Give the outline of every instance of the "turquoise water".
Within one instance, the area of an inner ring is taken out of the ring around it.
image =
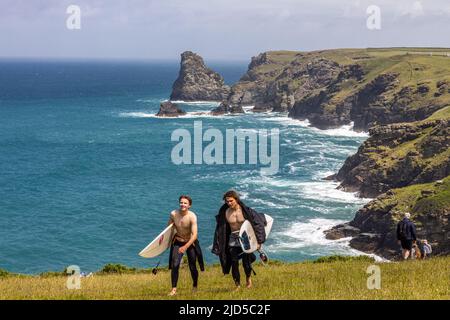
[[[337,223],[351,219],[358,208],[367,201],[335,189],[336,184],[321,179],[338,170],[348,155],[354,153],[367,135],[353,133],[349,127],[324,131],[308,127],[308,123],[290,119],[284,114],[254,114],[248,111],[245,115],[229,117],[213,117],[198,115],[199,111],[210,110],[215,104],[181,104],[189,115],[175,119],[154,118],[160,103],[169,97],[172,84],[178,73],[178,62],[150,62],[0,61],[0,267],[14,272],[35,273],[51,270],[62,270],[69,265],[79,265],[82,271],[95,271],[107,263],[121,263],[138,267],[151,267],[160,260],[166,264],[167,253],[158,258],[144,259],[136,255],[167,223],[169,212],[177,207],[179,194],[186,193],[193,197],[193,211],[198,214],[200,240],[208,262],[219,262],[210,252],[217,212],[224,192],[230,188],[238,190],[247,204],[274,217],[275,221],[271,236],[266,245],[269,258],[297,261],[335,253],[356,254],[344,241],[332,242],[324,239],[322,231]],[[170,139],[173,130],[183,128],[193,132],[193,121],[202,121],[203,127],[222,130],[242,128],[257,130],[263,128],[280,130],[280,171],[274,176],[261,175],[258,165],[176,165],[171,162],[171,150],[177,144]],[[213,68],[223,74],[227,83],[236,82],[246,69],[246,63],[211,63]]]

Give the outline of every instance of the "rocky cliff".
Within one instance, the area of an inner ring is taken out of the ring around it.
[[[450,58],[445,56],[409,54],[408,49],[345,49],[309,52],[275,51],[262,53],[252,58],[247,71],[236,84],[232,86],[227,101],[230,105],[254,105],[254,111],[274,111],[289,112],[290,117],[303,120],[308,119],[312,125],[321,128],[337,127],[354,123],[354,130],[366,130],[375,125],[423,120],[434,112],[450,103]]]
[[[350,246],[356,249],[369,253],[374,253],[389,259],[395,259],[400,257],[400,247],[397,243],[396,234],[396,225],[402,218],[404,212],[410,212],[412,221],[416,224],[417,236],[419,240],[427,239],[432,246],[434,255],[450,255],[450,176],[445,179],[431,183],[414,185],[398,189],[393,189],[373,200],[357,212],[353,220],[348,223],[339,225],[325,232],[328,239],[339,239],[345,237],[351,237]]]
[[[401,123],[382,126],[376,126],[369,130],[370,136],[359,148],[356,154],[349,157],[334,178],[341,182],[340,188],[346,191],[357,192],[363,197],[374,197],[393,188],[398,188],[410,185],[435,181],[447,177],[450,173],[450,106],[437,112],[426,120],[408,123]]]
[[[450,226],[449,222],[450,204],[450,106],[438,111],[425,120],[408,123],[402,123],[373,127],[370,131],[371,137],[362,144],[356,154],[348,158],[334,178],[342,182],[340,187],[347,191],[355,191],[366,197],[378,197],[357,212],[353,220],[348,223],[337,226],[325,232],[328,239],[338,239],[344,237],[353,237],[350,243],[352,247],[365,252],[377,254],[389,259],[399,257],[399,246],[396,240],[396,225],[405,211],[412,212],[412,220],[416,223],[419,239],[426,239],[432,243],[435,254],[450,254]]]
[[[262,53],[252,58],[247,71],[231,89],[223,85],[223,78],[205,67],[201,58],[190,52],[183,53],[179,78],[175,83],[171,99],[194,100],[218,100],[223,102],[210,113],[217,115],[222,114],[244,113],[242,106],[254,105],[254,112],[273,111],[288,112],[289,117],[303,120],[307,118],[314,127],[325,128],[336,127],[353,123],[354,129],[369,131],[370,137],[359,149],[356,154],[348,158],[337,174],[331,177],[341,182],[340,186],[343,190],[355,192],[364,197],[378,197],[359,211],[351,222],[334,228],[326,233],[328,238],[333,239],[352,235],[351,246],[363,251],[375,253],[390,258],[399,253],[395,238],[395,225],[405,210],[413,212],[413,219],[417,224],[420,239],[427,238],[435,247],[435,254],[448,254],[450,233],[448,218],[450,207],[450,128],[450,59],[445,53],[447,49],[425,48],[390,48],[384,49],[343,49],[308,52],[274,51]]]
[[[197,101],[221,101],[227,98],[230,91],[229,86],[225,85],[222,76],[207,67],[206,66],[201,56],[189,51],[181,53],[181,59],[179,75],[175,82],[174,82],[170,100]]]

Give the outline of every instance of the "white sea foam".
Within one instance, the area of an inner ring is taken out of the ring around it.
[[[345,222],[346,221],[318,218],[312,219],[305,222],[295,222],[283,230],[273,233],[271,237],[275,238],[275,243],[270,246],[270,250],[291,250],[316,245],[323,246],[327,246],[331,245],[335,246],[341,244],[347,246],[351,238],[344,238],[337,240],[328,240],[325,236],[324,231],[331,229],[334,226]]]
[[[305,128],[309,128],[315,132],[320,134],[332,136],[353,137],[367,137],[370,135],[366,132],[358,132],[353,130],[355,124],[352,122],[348,125],[344,125],[338,128],[324,130],[313,127],[308,119],[304,120],[293,119],[286,116],[271,116],[264,118],[264,120],[278,123],[285,126],[296,126]]]
[[[252,203],[258,204],[262,204],[265,207],[269,207],[279,209],[286,209],[291,208],[291,206],[282,204],[280,203],[275,203],[268,200],[264,200],[256,198],[252,197],[254,198],[251,198]]]
[[[142,102],[147,103],[151,102],[156,103],[160,103],[161,101],[160,99],[154,98],[152,99],[137,99],[136,102]]]
[[[216,116],[204,111],[194,111],[192,112],[188,112],[184,115],[183,115],[176,117],[162,117],[156,116],[156,114],[144,112],[127,112],[119,113],[119,117],[130,118],[148,118],[169,119],[173,119],[182,118],[186,119],[195,118],[223,118],[227,116]]]
[[[240,198],[243,200],[248,199],[249,193],[250,192],[239,191]]]
[[[250,186],[253,185],[260,185],[278,188],[287,188],[292,195],[297,194],[303,198],[321,201],[330,201],[342,203],[360,204],[364,204],[373,199],[359,198],[356,193],[346,192],[336,189],[340,183],[333,181],[319,181],[305,182],[279,178],[271,176],[265,176],[261,175],[257,177],[247,177],[242,182]]]
[[[325,130],[315,129],[320,131],[320,133],[331,136],[335,136],[354,137],[367,137],[369,136],[368,132],[358,132],[353,130],[354,126],[354,125],[353,121],[348,125],[344,125],[338,128]]]
[[[290,118],[286,116],[282,116],[276,115],[278,116],[273,116],[272,114],[268,114],[270,116],[263,117],[263,120],[271,122],[275,122],[281,125],[286,126],[292,126],[309,127],[310,124],[308,120],[299,120]],[[267,114],[263,114],[266,115],[268,115]]]
[[[346,222],[342,220],[323,219],[321,218],[315,218],[304,222],[295,222],[283,230],[272,233],[271,237],[274,238],[274,243],[266,247],[267,251],[291,251],[297,249],[315,248],[320,247],[322,251],[324,250],[331,254],[343,254],[353,256],[364,255],[372,257],[378,262],[387,262],[389,261],[374,254],[368,254],[352,248],[349,245],[351,237],[342,238],[337,240],[332,240],[326,239],[324,231],[328,230],[337,225]],[[323,254],[316,254],[318,256]]]
[[[320,171],[315,174],[314,173],[314,178],[317,179],[322,179],[332,175],[336,173],[333,171]]]
[[[119,117],[130,118],[155,118],[156,116],[156,115],[152,113],[140,112],[122,112],[124,113],[119,113]]]
[[[194,118],[222,118],[226,117],[223,115],[217,116],[219,115],[212,115],[211,113],[203,111],[191,111],[193,112],[188,112],[184,115],[179,116],[178,118],[183,118],[187,119]]]
[[[217,106],[221,103],[220,102],[214,101],[187,101],[179,100],[175,100],[170,102],[174,103],[192,105],[212,105]],[[166,102],[170,100],[165,99],[167,100],[163,100],[160,102]]]
[[[360,204],[364,204],[370,201],[372,199],[364,198],[359,198],[357,193],[347,192],[337,189],[339,183],[334,181],[316,181],[312,182],[302,182],[299,186],[298,190],[304,198],[316,200],[321,200],[337,202],[344,203]]]

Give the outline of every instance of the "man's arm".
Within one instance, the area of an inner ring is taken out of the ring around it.
[[[193,214],[191,217],[191,235],[189,241],[183,246],[179,248],[179,253],[183,253],[196,241],[198,236],[198,232],[197,219],[195,215]]]
[[[174,223],[174,221],[173,216],[174,212],[173,210],[170,214],[169,220],[167,224],[167,226],[168,226],[173,223]]]

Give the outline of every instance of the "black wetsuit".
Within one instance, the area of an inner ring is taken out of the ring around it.
[[[226,218],[226,210],[228,209],[228,205],[224,204],[219,210],[216,220],[217,221],[212,249],[212,253],[219,256],[220,263],[224,274],[229,274],[231,269],[234,282],[235,281],[238,285],[240,281],[239,266],[239,260],[242,259],[245,273],[248,278],[251,274],[252,270],[251,264],[256,260],[256,256],[252,253],[247,254],[243,252],[238,241],[233,241],[233,238],[230,226]],[[256,212],[254,209],[247,207],[241,200],[239,204],[241,207],[244,218],[250,222],[255,232],[256,239],[259,244],[264,244],[266,237],[264,228],[267,222],[264,214]]]
[[[252,262],[250,254],[244,253],[238,239],[239,239],[239,232],[233,232],[230,234],[229,245],[229,250],[231,261],[231,271],[233,279],[236,285],[240,285],[240,280],[239,261],[241,258],[246,277],[249,278],[251,275],[252,268],[251,264]]]
[[[178,249],[186,244],[186,242],[182,242],[178,240],[175,240],[172,245],[171,252],[171,273],[172,287],[176,289],[179,275],[179,269],[183,254],[178,253]],[[197,288],[199,274],[196,265],[197,255],[196,250],[193,243],[186,251],[186,255],[187,253],[189,267],[191,275],[193,282],[193,287]]]

